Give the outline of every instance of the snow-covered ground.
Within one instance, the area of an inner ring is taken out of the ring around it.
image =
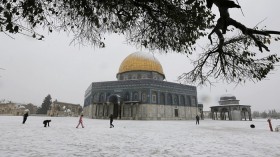
[[[45,117],[29,116],[25,124],[22,124],[22,116],[0,116],[0,157],[53,157],[57,156],[62,157],[80,156],[97,157],[196,157],[280,157],[280,132],[270,132],[267,121],[263,119],[250,121],[222,121],[204,120],[200,121],[200,125],[195,125],[195,121],[142,121],[114,120],[115,128],[109,129],[109,120],[84,119],[85,128],[75,128],[78,123],[78,117]],[[42,122],[46,119],[51,119],[50,127],[44,128]],[[273,127],[280,124],[280,120],[272,120]],[[256,128],[250,128],[250,124],[254,124]]]

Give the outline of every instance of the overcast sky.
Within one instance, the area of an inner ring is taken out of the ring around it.
[[[42,41],[35,40],[24,36],[16,36],[14,40],[0,32],[0,67],[6,70],[0,69],[0,100],[5,99],[20,103],[32,103],[36,105],[41,105],[45,97],[50,94],[53,100],[79,104],[83,105],[84,93],[87,88],[92,82],[107,81],[114,81],[120,65],[124,58],[130,54],[137,51],[141,51],[141,48],[126,44],[125,40],[122,36],[114,35],[109,35],[106,40],[106,48],[100,49],[89,46],[81,46],[69,45],[72,39],[63,33],[59,33],[45,34],[46,39]],[[254,83],[248,82],[244,85],[236,86],[222,83],[218,83],[214,86],[198,87],[198,101],[204,103],[204,110],[208,110],[211,105],[217,105],[220,96],[226,94],[233,94],[240,100],[240,104],[251,105],[253,111],[257,110],[262,111],[270,109],[275,109],[280,111],[280,67],[277,67],[268,78],[263,81]],[[245,16],[244,17],[239,9],[231,9],[231,16],[247,26],[254,27],[256,24],[265,19],[259,26],[261,27],[266,26],[267,29],[276,30],[280,30],[279,9],[280,1],[276,0],[239,0]],[[175,83],[179,75],[192,69],[192,65],[186,56],[179,54],[170,53],[172,54],[154,54],[161,63],[166,76],[166,80]],[[280,42],[270,46],[271,52],[280,55],[279,50]],[[208,43],[202,42],[198,45],[202,46]]]

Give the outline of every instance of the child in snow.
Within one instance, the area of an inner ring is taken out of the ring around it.
[[[81,115],[79,121],[78,125],[75,127],[78,128],[81,123],[82,128],[84,128],[83,122],[82,117],[83,119],[83,115]]]

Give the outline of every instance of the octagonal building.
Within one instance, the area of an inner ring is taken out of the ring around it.
[[[165,75],[162,67],[159,61],[151,54],[142,52],[135,52],[126,57],[121,64],[118,72],[116,75],[118,81],[95,82],[91,83],[85,93],[84,106],[83,112],[85,117],[100,119],[106,119],[111,113],[115,118],[122,119],[145,120],[181,120],[194,119],[197,114],[197,90],[195,86],[184,85],[165,81]]]

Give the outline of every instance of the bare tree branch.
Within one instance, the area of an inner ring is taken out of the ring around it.
[[[207,83],[211,83],[210,78],[218,79],[230,83],[234,82],[234,83],[238,84],[246,80],[255,81],[259,81],[265,78],[270,71],[274,69],[275,63],[279,62],[280,58],[275,54],[271,54],[265,57],[259,58],[255,55],[258,54],[248,48],[256,45],[261,53],[264,50],[269,51],[267,44],[270,44],[270,40],[274,38],[276,42],[278,37],[272,37],[272,35],[280,35],[280,31],[262,30],[248,28],[241,23],[231,18],[228,9],[231,8],[239,8],[241,7],[230,0],[207,0],[207,7],[211,8],[213,4],[219,8],[220,16],[215,26],[208,36],[212,47],[201,54],[198,60],[193,62],[194,66],[193,70],[187,73],[182,74],[178,79],[184,80],[189,83],[193,82],[197,82],[201,85]],[[223,36],[226,34],[228,26],[232,26],[237,29],[242,33],[232,38],[227,39]],[[218,37],[214,44],[212,37],[214,34]]]

